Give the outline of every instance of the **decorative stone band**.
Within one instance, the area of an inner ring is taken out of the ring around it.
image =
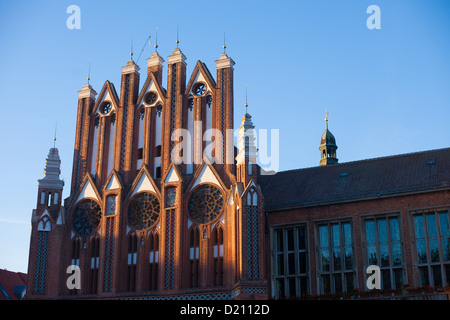
[[[121,300],[230,300],[234,299],[242,293],[256,293],[263,294],[267,292],[267,288],[263,287],[242,287],[234,290],[230,292],[214,293],[192,294],[183,295],[161,296],[149,296],[124,298]]]

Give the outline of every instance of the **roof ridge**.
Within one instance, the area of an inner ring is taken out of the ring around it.
[[[392,158],[397,158],[414,155],[415,154],[422,154],[434,152],[439,151],[449,150],[450,152],[450,147],[446,147],[448,148],[443,148],[427,150],[423,151],[418,151],[400,154],[384,156],[366,159],[356,160],[350,161],[348,162],[338,163],[328,166],[317,166],[302,168],[293,169],[282,171],[277,172],[277,174],[280,173],[286,173],[295,171],[308,170],[315,168],[325,168],[334,167],[342,165],[346,165],[350,164],[380,160]]]

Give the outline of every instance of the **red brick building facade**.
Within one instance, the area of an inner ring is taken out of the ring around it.
[[[338,164],[336,140],[327,127],[320,145],[320,167],[281,172],[274,175],[262,175],[256,164],[256,149],[251,116],[246,113],[239,129],[236,149],[233,136],[225,133],[234,130],[233,61],[224,52],[216,62],[215,79],[204,63],[198,61],[189,79],[186,78],[186,58],[178,47],[168,59],[167,86],[163,86],[163,60],[156,51],[148,60],[146,78],[141,84],[139,68],[132,59],[123,67],[119,94],[112,83],[106,81],[99,94],[87,83],[79,92],[72,177],[69,197],[62,202],[63,181],[59,179],[60,159],[56,147],[49,150],[44,179],[39,180],[37,206],[33,212],[27,290],[27,299],[118,298],[173,299],[261,299],[364,290],[367,265],[380,265],[383,289],[398,288],[407,284],[414,287],[429,285],[442,286],[450,280],[450,238],[448,209],[450,205],[450,149]],[[79,281],[72,282],[73,266],[79,270]],[[191,140],[176,135],[180,132],[188,133]],[[210,132],[215,128],[222,136]],[[180,149],[181,142],[189,147]]]
[[[190,78],[186,79],[186,58],[178,47],[168,59],[167,86],[162,84],[163,60],[156,51],[148,60],[146,79],[141,86],[139,68],[131,59],[122,69],[120,94],[116,92],[113,84],[106,81],[99,95],[87,83],[79,93],[72,180],[70,196],[61,204],[62,182],[59,178],[59,157],[57,148],[51,148],[47,161],[45,178],[39,181],[37,208],[33,212],[29,265],[28,298],[80,298],[229,299],[268,298],[268,285],[265,259],[263,198],[257,183],[256,161],[249,162],[254,151],[253,141],[240,139],[239,161],[235,161],[234,136],[222,135],[222,144],[210,130],[215,128],[219,133],[233,132],[233,60],[223,53],[217,61],[215,80],[204,63],[198,61]],[[68,266],[78,266],[80,273],[79,289],[67,285],[67,280],[72,274]],[[181,139],[172,138],[178,132],[188,132],[191,139],[184,150],[176,149]],[[251,117],[244,117],[241,133],[252,128]],[[185,160],[177,163],[173,161],[173,153]]]
[[[381,290],[399,290],[403,288],[444,287],[450,280],[449,208],[450,204],[450,148],[423,152],[281,172],[273,176],[261,176],[259,180],[265,199],[268,232],[266,236],[268,246],[265,251],[270,253],[267,262],[271,272],[271,292],[274,297],[308,294],[322,294],[342,292],[366,291],[367,269],[368,265],[378,265],[381,271]]]

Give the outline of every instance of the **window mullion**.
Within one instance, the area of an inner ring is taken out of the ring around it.
[[[439,261],[441,265],[441,276],[443,275],[443,271],[442,266],[444,262],[444,253],[442,243],[443,238],[441,235],[441,230],[439,214],[438,212],[435,212],[435,217],[437,232],[437,236],[439,252]]]
[[[442,285],[448,282],[445,275],[444,258],[443,241],[442,241],[444,237],[441,236],[441,227],[440,223],[441,223],[438,212],[435,212],[434,215],[436,223],[437,234],[437,238],[439,251],[439,261],[441,277],[441,283]]]
[[[332,229],[332,225],[329,221],[329,223],[327,223],[328,233],[328,242],[329,262],[329,279],[330,291],[331,293],[335,292],[335,288],[333,279],[334,271],[334,258],[333,254]]]
[[[388,244],[389,258],[389,265],[390,283],[391,281],[390,286],[391,288],[395,288],[395,283],[393,267],[393,252],[392,247],[391,228],[391,221],[387,215],[386,219],[387,237]]]
[[[342,292],[346,292],[347,290],[346,286],[345,285],[345,275],[346,271],[345,260],[345,233],[343,225],[340,221],[339,223],[340,249],[341,270],[340,271]]]
[[[378,230],[378,220],[380,219],[374,219],[375,244],[376,248],[377,262],[378,267],[381,269],[381,261],[380,248],[380,244]]]
[[[295,284],[295,288],[296,296],[298,296],[299,292],[298,275],[300,271],[299,261],[299,257],[298,238],[298,227],[294,227],[293,229],[294,245],[294,265],[295,265],[294,269],[295,275],[294,274]]]
[[[430,284],[433,283],[432,274],[432,270],[431,265],[432,263],[431,258],[431,254],[429,246],[429,240],[430,240],[428,236],[428,229],[427,214],[423,212],[422,215],[424,226],[424,237],[426,249],[427,259],[428,280],[429,285]]]
[[[287,280],[288,270],[288,251],[287,247],[288,243],[287,238],[287,233],[288,229],[284,229],[282,230],[283,238],[283,266],[284,272],[283,272],[284,292],[284,296],[287,297],[288,295],[288,285],[289,285]]]

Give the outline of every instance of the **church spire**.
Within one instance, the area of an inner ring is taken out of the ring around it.
[[[326,125],[326,129],[322,136],[319,149],[321,154],[320,166],[329,165],[338,163],[338,160],[336,156],[337,145],[336,144],[336,140],[333,134],[329,131],[328,126],[328,118],[329,114],[327,111],[326,114],[325,121]]]
[[[64,184],[63,180],[59,179],[60,171],[60,165],[61,161],[59,155],[58,149],[54,147],[51,148],[47,157],[44,172],[45,175],[44,178],[39,180],[39,188],[45,188],[62,189]]]
[[[251,115],[246,112],[244,116],[241,121],[242,121],[239,131],[239,136],[237,144],[238,149],[238,153],[236,158],[237,172],[237,176],[238,182],[242,182],[246,185],[251,179],[255,179],[257,175],[256,168],[257,149],[255,145],[255,135],[254,128]],[[247,101],[246,103],[246,109],[247,107]]]

